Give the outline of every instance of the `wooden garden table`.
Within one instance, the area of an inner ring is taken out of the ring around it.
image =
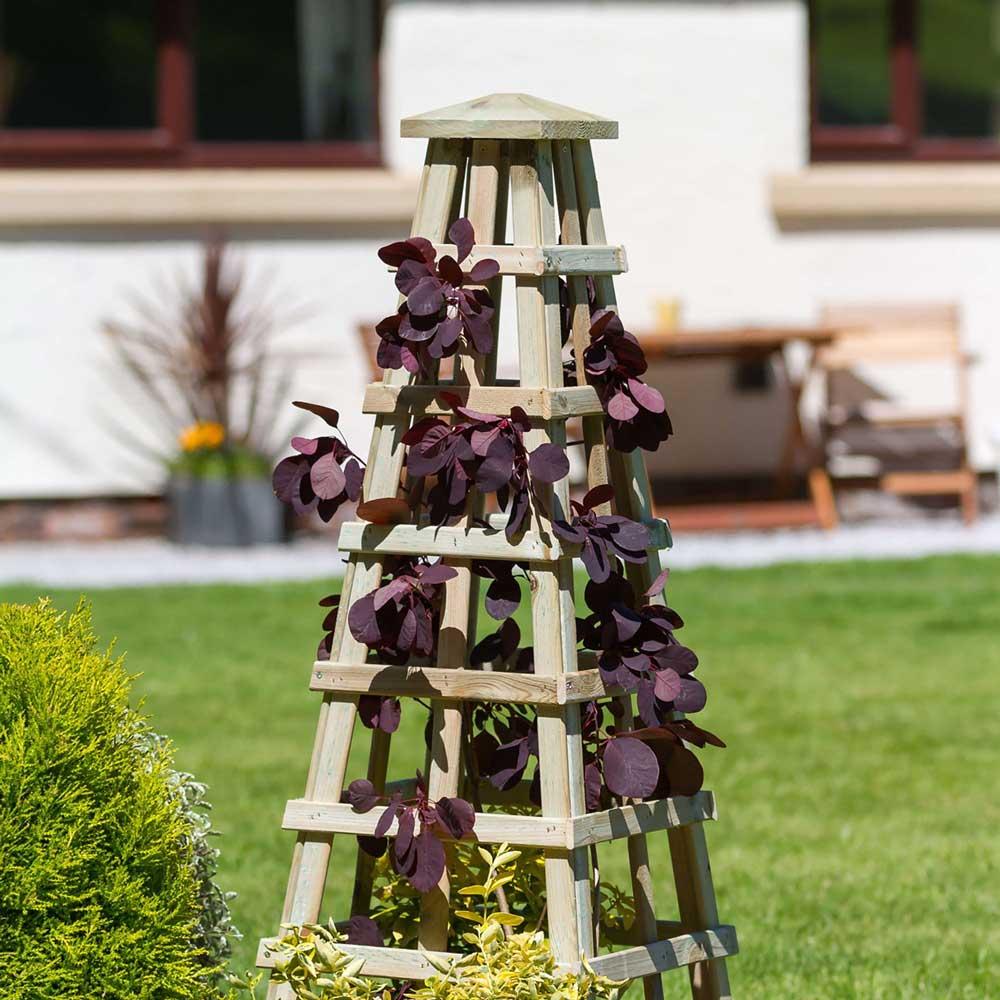
[[[771,361],[783,370],[788,388],[787,422],[781,455],[775,475],[777,496],[786,496],[792,480],[796,460],[801,454],[806,462],[810,495],[818,523],[825,528],[834,528],[837,522],[833,496],[823,454],[818,444],[809,442],[803,426],[801,404],[803,391],[814,371],[817,349],[830,343],[838,331],[830,326],[779,326],[746,325],[742,326],[697,330],[693,329],[672,331],[656,330],[636,334],[649,360],[692,361],[716,358],[737,361]],[[807,347],[806,362],[796,372],[787,364],[787,346],[795,341]]]

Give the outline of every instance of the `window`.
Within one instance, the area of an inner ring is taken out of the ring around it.
[[[377,110],[377,72],[382,0],[86,0],[0,0],[0,166],[208,166],[378,165],[379,161]]]
[[[1000,3],[995,0],[812,0],[810,7],[812,119],[811,142],[813,159],[1000,159]]]

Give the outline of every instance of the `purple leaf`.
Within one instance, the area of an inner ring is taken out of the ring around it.
[[[308,462],[300,456],[290,456],[280,461],[275,468],[272,477],[272,485],[276,496],[284,503],[293,503],[293,498],[297,498],[300,484],[303,477],[307,474],[309,469]]]
[[[437,800],[435,807],[438,819],[453,838],[459,839],[471,832],[475,825],[475,811],[470,803],[460,798],[443,797]]]
[[[632,798],[644,798],[652,794],[656,788],[659,777],[659,766],[655,753],[641,741],[633,738],[622,737],[613,739],[605,746],[603,760],[605,780],[609,790],[614,794]]]
[[[422,584],[439,585],[457,577],[457,570],[440,562],[423,568],[419,574],[419,579]]]
[[[312,466],[310,472],[310,483],[317,497],[329,500],[337,497],[344,492],[346,481],[345,473],[336,461],[332,452],[320,457]]]
[[[305,456],[311,456],[315,454],[319,447],[322,439],[318,438],[309,438],[298,436],[291,438],[291,445],[294,450]]]
[[[472,284],[483,284],[491,280],[499,274],[500,266],[495,259],[486,258],[477,262],[470,271],[467,277],[468,282]]]
[[[360,499],[363,485],[364,473],[364,468],[360,462],[352,456],[346,463],[344,467],[345,479],[345,490],[349,499],[353,501]]]
[[[497,620],[509,619],[515,612],[520,605],[521,593],[518,581],[512,576],[499,577],[491,582],[485,596],[485,609],[490,616]]]
[[[665,409],[665,404],[662,396],[659,391],[636,378],[629,378],[628,386],[634,400],[645,409],[653,413],[663,413]]]
[[[655,672],[654,691],[656,696],[660,701],[669,703],[674,701],[682,690],[681,678],[673,669],[665,668]]]
[[[374,947],[383,947],[384,939],[378,925],[369,917],[362,915],[353,915],[343,928],[347,936],[347,944]]]
[[[358,779],[351,782],[347,790],[348,801],[354,810],[360,813],[366,813],[377,805],[380,797],[371,782],[366,779]]]
[[[404,808],[400,813],[396,837],[395,850],[399,857],[404,857],[409,853],[414,836],[416,819],[412,808]]]
[[[674,706],[676,710],[686,713],[694,713],[702,710],[707,702],[707,693],[703,685],[693,677],[685,676],[681,679],[681,692],[674,700]]]
[[[412,886],[419,892],[424,893],[429,892],[438,885],[445,870],[446,857],[443,845],[430,829],[424,828],[415,840],[417,857],[415,870],[409,880]]]
[[[377,838],[385,837],[399,813],[405,808],[400,797],[397,794],[389,803],[380,817],[374,831],[374,836]]]
[[[465,260],[475,243],[475,230],[469,218],[460,218],[453,223],[448,231],[448,238],[456,247],[459,263]]]
[[[444,304],[444,299],[439,280],[432,277],[426,277],[417,282],[408,295],[407,304],[411,314],[418,317],[429,316],[438,313]]]
[[[529,470],[533,478],[546,483],[554,483],[566,476],[569,470],[569,461],[563,448],[555,444],[547,443],[538,446],[530,455],[529,462]]]
[[[438,271],[441,277],[453,286],[458,287],[462,285],[464,279],[464,275],[460,266],[450,255],[444,255],[438,262]]]
[[[600,506],[611,502],[614,498],[614,491],[613,487],[607,484],[603,484],[590,489],[585,495],[582,500],[583,507],[591,510]]]
[[[650,597],[661,595],[664,588],[670,572],[669,566],[662,570],[650,586],[643,596]]]
[[[385,855],[388,845],[387,839],[383,837],[378,837],[359,835],[357,838],[358,845],[366,854],[374,858],[380,858]]]
[[[331,427],[337,427],[339,422],[339,415],[338,411],[332,408],[317,404],[301,401],[293,401],[292,405],[318,416]]]
[[[373,594],[368,594],[354,602],[350,609],[348,616],[348,623],[353,637],[358,641],[370,647],[376,646],[381,638],[381,631],[377,621]]]
[[[627,393],[621,391],[614,394],[608,402],[607,408],[607,412],[609,416],[616,420],[623,421],[627,421],[636,416],[639,412],[639,408]]]

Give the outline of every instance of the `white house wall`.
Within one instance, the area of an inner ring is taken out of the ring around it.
[[[977,462],[992,463],[986,430],[1000,421],[1000,401],[991,389],[1000,375],[995,327],[1000,319],[1000,231],[994,228],[924,228],[780,231],[768,202],[768,179],[807,166],[806,25],[804,5],[794,0],[743,2],[394,2],[387,15],[382,62],[382,115],[386,156],[391,169],[416,172],[423,158],[423,142],[397,138],[400,117],[495,91],[524,91],[614,117],[621,122],[621,139],[594,144],[610,239],[627,246],[631,271],[617,283],[623,316],[634,330],[653,325],[656,298],[680,298],[685,326],[742,322],[812,322],[824,299],[957,299],[963,306],[967,345],[983,357],[973,385]],[[106,494],[156,491],[162,478],[155,465],[137,466],[108,427],[121,413],[100,327],[102,318],[121,312],[127,290],[147,288],[155,275],[197,265],[195,237],[126,230],[47,233],[22,229],[0,237],[0,497]],[[331,402],[342,411],[348,436],[365,444],[369,423],[358,414],[367,367],[354,327],[392,307],[393,290],[373,251],[391,232],[233,234],[250,267],[271,273],[290,301],[312,303],[313,314],[288,337],[318,358],[298,370],[294,395]],[[783,413],[779,395],[735,395],[725,369],[677,368],[662,377],[682,425],[657,462],[663,471],[707,474],[762,471],[775,459]],[[928,394],[938,391],[933,377],[924,382]]]

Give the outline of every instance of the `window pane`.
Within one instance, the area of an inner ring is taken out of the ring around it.
[[[812,28],[815,37],[816,83],[818,90],[818,115],[820,124],[839,126],[886,125],[890,119],[889,22],[889,0],[814,0]]]
[[[998,58],[998,40],[1000,29],[1000,5],[994,0],[924,0],[920,7],[919,47],[923,84],[923,133],[930,136],[966,138],[997,138],[1000,133],[1000,62]]]
[[[154,125],[155,53],[151,0],[88,0],[84,3],[64,0],[0,0],[0,127],[19,129],[126,129],[149,128]]]
[[[200,0],[196,34],[197,96],[197,136],[204,141],[274,141],[291,142],[361,140],[374,138],[375,0],[245,0],[237,5],[219,0]]]

